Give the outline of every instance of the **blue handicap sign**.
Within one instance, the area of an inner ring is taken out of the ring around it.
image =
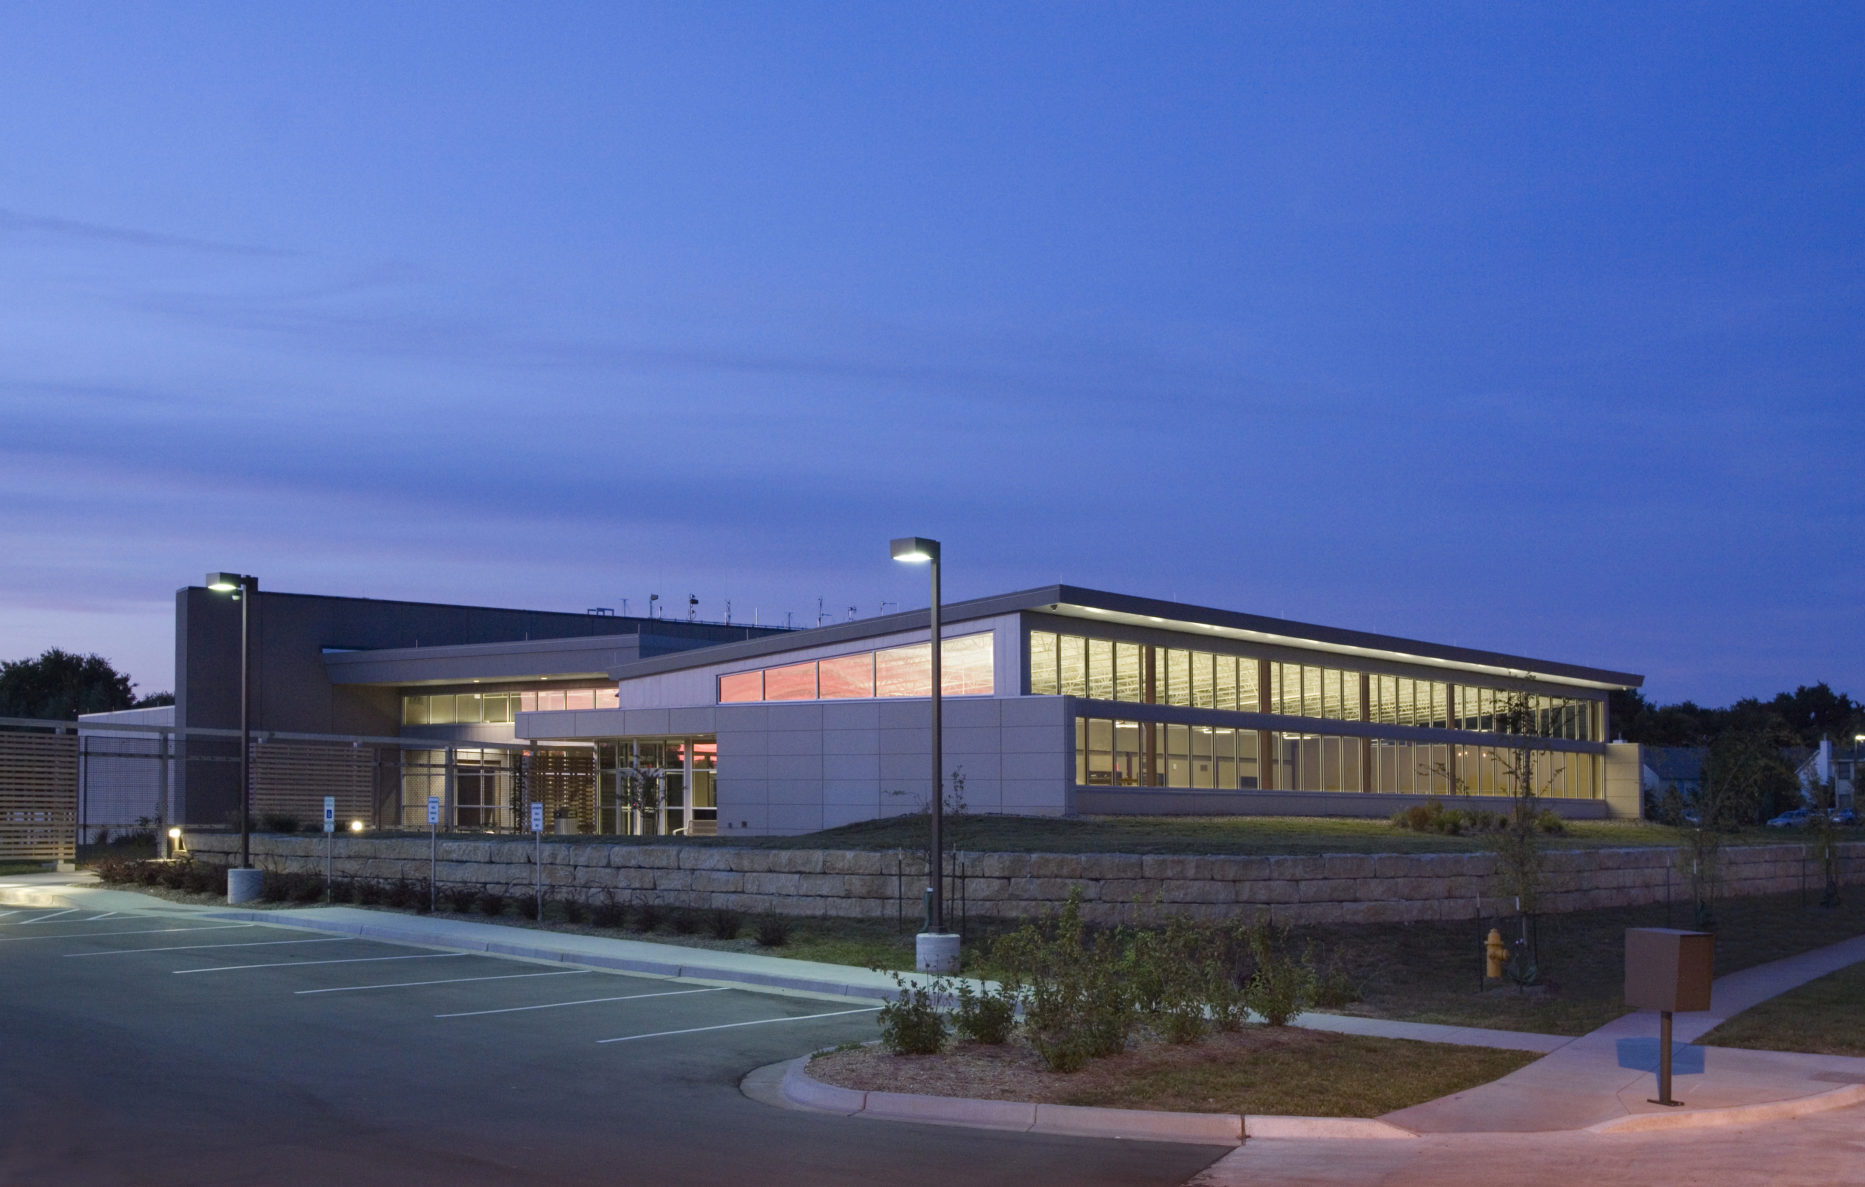
[[[1640,1037],[1617,1039],[1617,1058],[1619,1067],[1656,1074],[1659,1070],[1661,1050],[1659,1037]],[[1672,1070],[1674,1075],[1703,1074],[1705,1065],[1705,1048],[1673,1041],[1672,1048]]]

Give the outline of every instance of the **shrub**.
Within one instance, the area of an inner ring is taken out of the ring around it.
[[[924,984],[915,985],[895,971],[891,976],[897,987],[896,995],[879,1010],[878,1019],[884,1045],[894,1055],[935,1054],[941,1051],[949,1034],[945,1016],[937,1005],[937,999],[949,992],[949,983],[943,978],[933,978]]]
[[[135,864],[124,859],[107,857],[97,861],[92,867],[100,881],[110,884],[121,884],[133,881],[136,876]]]
[[[480,892],[473,901],[479,913],[488,917],[496,917],[505,913],[508,903],[507,897],[503,892],[487,889]]]
[[[774,912],[766,912],[758,917],[753,926],[753,936],[758,946],[767,948],[782,947],[787,943],[791,928],[789,919]]]
[[[1207,1007],[1214,996],[1212,979],[1220,974],[1210,958],[1215,946],[1211,928],[1201,926],[1180,915],[1174,915],[1163,930],[1135,932],[1127,956],[1136,1007],[1148,1015],[1163,1037],[1173,1043],[1191,1043],[1202,1037],[1208,1028]]]
[[[1245,990],[1246,1002],[1272,1026],[1282,1026],[1315,1001],[1317,976],[1306,955],[1296,956],[1292,950],[1292,935],[1288,928],[1266,921],[1247,929],[1247,939],[1256,968]]]
[[[384,902],[387,896],[387,888],[380,882],[369,879],[358,879],[354,885],[354,901],[362,905],[378,905]]]
[[[274,811],[261,813],[259,817],[258,827],[260,831],[289,834],[298,832],[301,826],[300,821],[295,816],[288,813]]]
[[[1072,889],[1062,912],[999,938],[992,948],[993,961],[1024,991],[1025,1030],[1034,1049],[1052,1071],[1076,1071],[1090,1059],[1123,1051],[1136,1014],[1122,932],[1090,934],[1081,916],[1081,890]]]
[[[1314,1004],[1325,1009],[1335,1009],[1361,1001],[1363,996],[1360,986],[1341,964],[1337,953],[1316,975],[1314,995]]]
[[[697,913],[687,908],[676,908],[670,912],[669,923],[675,934],[682,935],[689,935],[696,934],[700,927],[700,920]]]
[[[324,881],[321,877],[309,874],[291,875],[290,900],[297,903],[311,903],[325,896],[325,888]]]
[[[628,924],[628,913],[625,906],[614,897],[613,892],[606,892],[604,898],[593,906],[591,914],[593,923],[596,927],[619,930]]]
[[[403,876],[386,885],[382,899],[388,906],[398,909],[405,909],[416,905],[417,891],[415,884]],[[419,895],[424,905],[425,895]]]
[[[981,1044],[1000,1045],[1007,1042],[1016,1024],[1016,1013],[1020,1000],[1020,990],[1013,985],[999,984],[995,989],[987,985],[983,990],[974,989],[968,980],[959,980],[956,989],[957,1007],[954,1018],[955,1029],[961,1037]]]
[[[588,905],[581,898],[571,895],[563,899],[563,915],[566,922],[573,924],[580,924],[586,921],[590,914]]]
[[[1561,835],[1566,832],[1565,822],[1554,810],[1544,808],[1537,813],[1535,820],[1536,828],[1544,834]]]
[[[456,914],[465,914],[473,909],[477,899],[477,893],[465,887],[443,887],[437,897],[442,910]]]
[[[660,905],[644,898],[636,904],[633,922],[635,929],[644,933],[652,933],[666,919],[666,912]]]
[[[723,908],[718,908],[710,911],[707,921],[714,939],[725,940],[736,939],[742,927],[742,917],[738,912]]]

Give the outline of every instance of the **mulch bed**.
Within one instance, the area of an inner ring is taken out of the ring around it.
[[[1143,1038],[1118,1056],[1093,1060],[1079,1072],[1063,1074],[1046,1070],[1036,1052],[1019,1039],[997,1047],[961,1042],[933,1056],[894,1056],[876,1045],[819,1054],[808,1067],[812,1078],[854,1090],[1173,1111],[1371,1117],[1490,1081],[1535,1059],[1529,1053],[1346,1035],[1284,1027],[1248,1026],[1237,1032],[1212,1034],[1197,1044],[1176,1045]]]

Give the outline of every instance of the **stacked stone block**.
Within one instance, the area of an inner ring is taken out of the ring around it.
[[[1510,912],[1514,904],[1497,896],[1493,856],[1485,853],[1271,856],[961,853],[952,855],[952,896],[970,916],[1017,918],[1059,909],[1073,887],[1081,887],[1087,918],[1098,923],[1141,922],[1176,913],[1211,919],[1269,915],[1285,923],[1387,923],[1475,918]],[[544,885],[562,896],[650,900],[669,906],[800,915],[915,919],[925,881],[923,852],[756,848],[713,845],[599,843],[547,840],[542,849]],[[1542,911],[1558,912],[1679,900],[1688,894],[1671,847],[1558,850],[1547,855]],[[450,839],[439,843],[437,871],[441,884],[527,894],[534,884],[535,842],[509,839]],[[1820,873],[1807,845],[1777,844],[1725,849],[1722,894],[1734,897],[1819,890]],[[424,880],[430,868],[426,838],[344,837],[334,841],[333,874],[341,879]],[[325,863],[322,837],[254,836],[254,861],[260,868],[321,873]],[[238,850],[237,836],[190,834],[187,847],[199,859],[227,865]],[[1865,882],[1865,844],[1842,845],[1842,877],[1848,883]]]

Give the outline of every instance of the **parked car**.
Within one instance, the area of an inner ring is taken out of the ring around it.
[[[1835,808],[1830,811],[1829,818],[1834,824],[1844,826],[1855,826],[1859,821],[1854,811],[1849,808]]]
[[[1805,808],[1798,808],[1787,811],[1765,822],[1768,827],[1781,828],[1790,828],[1803,827],[1809,824],[1812,818],[1812,810]]]

